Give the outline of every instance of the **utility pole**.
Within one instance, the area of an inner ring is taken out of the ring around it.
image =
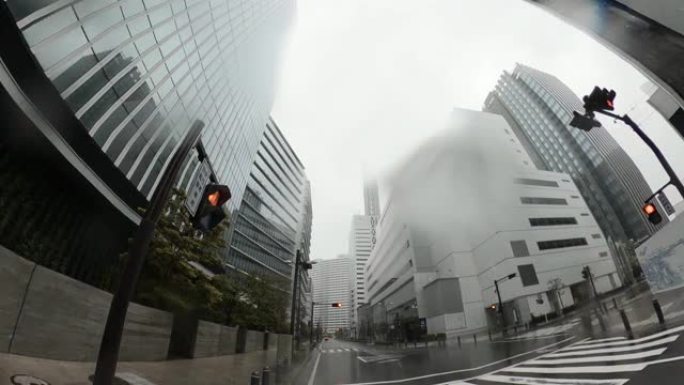
[[[131,243],[128,254],[128,259],[118,287],[112,299],[98,355],[93,381],[93,385],[112,385],[116,370],[126,315],[129,304],[133,296],[155,229],[164,209],[182,166],[189,153],[199,140],[204,123],[200,121],[196,121],[189,130],[164,172],[159,185],[155,191],[149,205],[148,209],[143,217]]]

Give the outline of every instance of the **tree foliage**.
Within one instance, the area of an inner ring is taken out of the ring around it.
[[[248,276],[240,279],[224,274],[223,263],[219,252],[227,246],[224,238],[227,228],[226,221],[214,229],[211,233],[203,235],[193,229],[187,212],[184,207],[185,196],[182,191],[176,190],[170,199],[163,215],[159,222],[149,249],[136,293],[136,301],[143,304],[179,314],[190,314],[209,321],[247,327],[253,329],[283,331],[286,325],[287,294],[273,288],[279,285],[272,278]]]

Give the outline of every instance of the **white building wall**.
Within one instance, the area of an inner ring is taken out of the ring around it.
[[[456,138],[439,138],[425,145],[400,168],[400,180],[396,182],[378,229],[378,243],[369,260],[367,277],[368,293],[371,305],[385,301],[402,281],[389,282],[408,272],[412,273],[419,315],[427,318],[429,333],[445,332],[451,335],[487,327],[486,308],[497,301],[493,281],[516,272],[516,278],[501,283],[502,301],[521,305],[521,322],[528,321],[530,316],[541,316],[554,310],[547,295],[549,280],[559,278],[567,286],[580,283],[582,266],[589,265],[596,277],[597,291],[606,292],[620,285],[610,253],[602,233],[570,177],[565,174],[536,170],[502,118],[486,113],[458,111],[454,129],[467,127],[468,135],[453,134]],[[426,289],[431,283],[450,278],[457,278],[460,293],[451,293],[462,302],[462,307],[451,313],[438,313],[430,304]],[[586,240],[587,245],[541,250],[537,242],[581,238]],[[528,218],[575,217],[576,224],[532,227]],[[518,269],[518,265],[534,265],[538,283],[523,286]],[[563,199],[566,204],[522,204],[520,197]],[[529,255],[514,257],[510,241],[525,241]],[[539,186],[513,183],[514,177],[546,181],[554,186]],[[562,294],[564,308],[575,303],[568,287]],[[409,270],[403,270],[407,261],[413,263]]]
[[[371,252],[375,244],[375,227],[378,217],[366,215],[353,215],[352,220],[351,229],[349,237],[349,254],[353,263],[352,272],[352,288],[353,292],[352,317],[352,321],[354,325],[358,325],[358,319],[357,308],[367,302],[367,290],[365,281],[366,265]]]
[[[316,260],[310,272],[313,289],[313,299],[316,305],[314,307],[314,327],[320,326],[326,331],[332,333],[342,328],[348,329],[351,325],[351,318],[352,314],[351,309],[352,300],[351,287],[352,283],[351,279],[352,261],[347,255],[340,255],[336,259],[324,260]],[[332,303],[342,303],[342,308],[333,308]]]

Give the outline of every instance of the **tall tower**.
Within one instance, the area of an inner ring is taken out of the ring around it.
[[[378,187],[377,180],[372,179],[364,181],[364,214],[368,216],[380,216],[380,208]]]

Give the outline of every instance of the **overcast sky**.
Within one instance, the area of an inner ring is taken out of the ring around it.
[[[582,32],[522,0],[299,0],[297,14],[285,53],[273,116],[304,164],[312,187],[313,212],[312,259],[328,259],[347,252],[351,215],[363,212],[362,183],[364,176],[377,176],[380,180],[418,144],[442,129],[451,110],[456,107],[480,110],[486,96],[493,88],[503,70],[512,71],[517,61],[557,76],[579,95],[587,94],[596,84],[617,90],[616,104],[618,112],[626,112],[651,135],[668,157],[680,176],[684,176],[684,143],[662,117],[645,103],[647,96],[641,89],[647,79],[630,65]],[[627,127],[604,120],[605,125],[641,169],[652,188],[659,188],[666,180],[666,176],[651,153]],[[669,195],[674,202],[679,199],[676,192]]]

